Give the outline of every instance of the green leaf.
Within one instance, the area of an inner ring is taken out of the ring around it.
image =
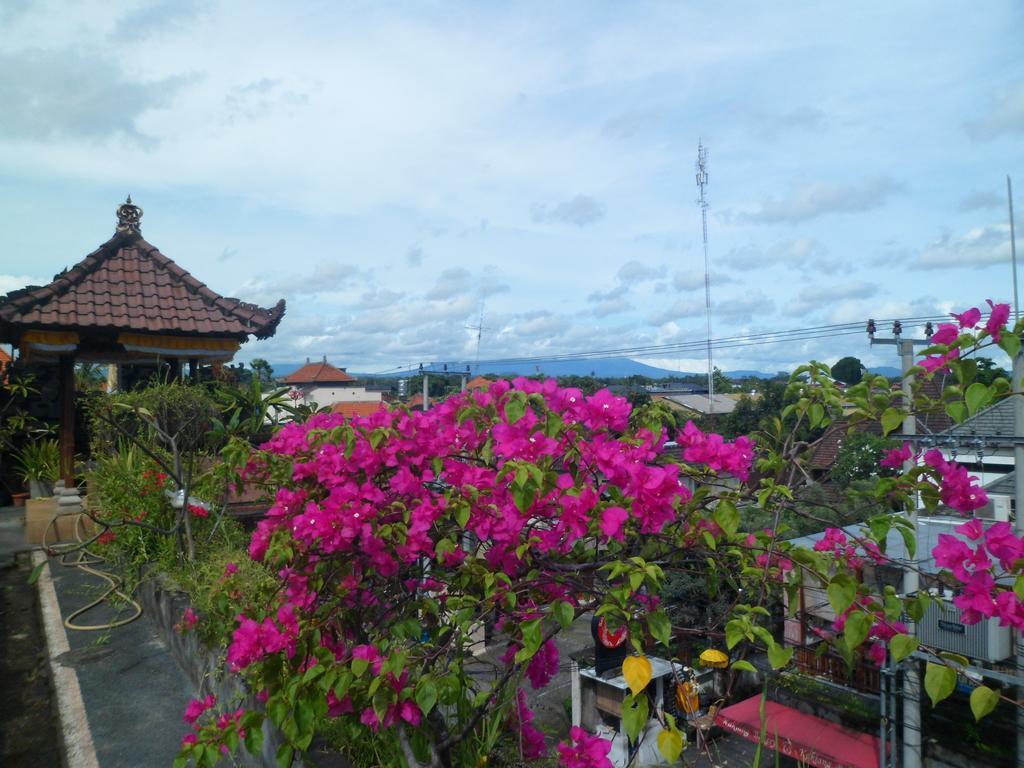
[[[793,647],[785,647],[776,643],[768,647],[767,655],[772,668],[776,670],[786,666],[793,655],[794,651]]]
[[[422,678],[417,686],[414,699],[425,717],[432,710],[437,700],[437,688],[433,681],[428,678]]]
[[[542,639],[540,619],[532,619],[520,625],[523,638],[523,647],[515,655],[515,662],[520,663],[532,657],[540,647]]]
[[[889,407],[883,413],[881,417],[881,424],[885,435],[887,435],[903,423],[904,415],[902,411],[893,407]]]
[[[900,662],[912,654],[918,648],[919,644],[919,638],[904,634],[897,634],[890,640],[890,648],[894,661]]]
[[[933,707],[950,696],[956,687],[957,673],[951,668],[945,665],[928,662],[926,666],[925,683],[925,689],[931,700]]]
[[[1014,592],[1018,599],[1024,601],[1024,574],[1017,577],[1014,583]]]
[[[351,668],[353,673],[356,678],[360,678],[366,671],[369,665],[368,659],[354,658],[351,663]]]
[[[659,610],[652,613],[648,614],[647,621],[650,632],[653,637],[667,648],[671,646],[671,623],[664,611]]]
[[[731,501],[725,500],[721,500],[716,507],[713,514],[713,520],[730,536],[735,534],[739,526],[740,516],[736,507]]]
[[[944,659],[952,662],[962,668],[967,668],[970,664],[969,660],[963,655],[952,652],[942,651],[938,655]]]
[[[979,685],[972,692],[970,696],[970,706],[976,720],[979,721],[993,711],[999,701],[1000,697],[999,693],[983,685]]]
[[[647,694],[642,694],[638,696],[628,695],[623,699],[622,718],[629,740],[635,743],[646,725],[649,715]]]
[[[830,604],[837,615],[844,613],[853,603],[857,594],[857,590],[856,585],[850,577],[844,574],[840,574],[833,578],[827,588],[827,594]]]
[[[1021,347],[1021,342],[1020,337],[1013,333],[1003,333],[1000,338],[999,345],[1007,354],[1011,359],[1015,358],[1020,351]]]
[[[844,627],[844,638],[849,648],[853,650],[859,647],[866,639],[869,633],[871,627],[871,623],[867,615],[858,611],[848,614]]]
[[[41,574],[42,570],[46,567],[48,561],[44,560],[34,567],[27,579],[27,584],[31,585],[35,584]]]
[[[684,744],[684,739],[682,734],[676,729],[664,729],[658,734],[657,741],[657,745],[660,753],[665,759],[667,763],[671,765],[676,763],[681,755]]]
[[[809,427],[813,429],[817,427],[823,420],[825,413],[824,407],[818,403],[812,403],[808,410]]]
[[[251,755],[257,755],[261,752],[264,738],[262,727],[251,727],[246,729],[246,733],[244,741],[246,749]]]
[[[953,421],[957,423],[963,422],[969,416],[967,406],[961,402],[952,402],[945,405],[945,411]]]
[[[734,670],[745,671],[756,674],[757,672],[756,668],[749,662],[745,660],[739,660],[732,663],[730,667]]]
[[[509,398],[505,405],[504,411],[506,419],[510,425],[518,422],[524,416],[527,405],[524,397],[516,395],[520,393],[513,393]]]
[[[294,750],[292,746],[284,742],[277,750],[276,757],[277,765],[281,768],[290,768],[293,762],[294,754]]]
[[[725,631],[727,648],[731,650],[735,646],[745,638],[745,630],[741,621],[735,620],[730,620],[726,625]]]
[[[566,601],[555,601],[552,609],[552,613],[562,628],[567,629],[573,622],[575,613],[572,605]]]
[[[992,396],[988,386],[980,382],[975,382],[968,387],[965,395],[965,399],[969,413],[973,415],[990,402]]]

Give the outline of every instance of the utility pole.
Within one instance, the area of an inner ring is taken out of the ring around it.
[[[1024,446],[1015,441],[1013,450],[1014,460],[1014,495],[1015,531],[1018,536],[1024,535]],[[1014,403],[1014,437],[1024,436],[1024,373],[1024,355],[1019,353],[1014,357],[1012,380]],[[1010,228],[1010,242],[1013,288],[1015,324],[1020,321],[1020,308],[1018,290],[1015,229],[1011,177],[1007,175],[1008,212]],[[1017,707],[1017,738],[1016,761],[1018,768],[1024,768],[1024,708]],[[1016,663],[1018,675],[1024,674],[1024,633],[1016,629]],[[1024,698],[1024,686],[1017,686],[1017,698]]]
[[[696,166],[696,179],[699,190],[699,196],[698,203],[701,209],[703,238],[705,298],[706,308],[707,351],[708,369],[708,414],[714,416],[714,394],[713,365],[711,335],[711,312],[707,215],[708,205],[705,194],[705,188],[708,183],[707,160],[708,155],[707,150],[699,139]]]
[[[422,373],[423,388],[423,411],[426,412],[429,408],[429,377],[421,362],[419,368],[421,375]]]
[[[912,659],[907,665],[903,679],[903,755],[902,768],[922,768],[922,731],[920,707],[921,681],[918,661]],[[903,338],[901,321],[893,322],[892,338],[880,339],[875,337],[876,328],[874,320],[868,320],[867,330],[871,344],[895,345],[901,360],[903,402],[910,412],[904,420],[903,431],[906,436],[916,436],[916,418],[912,411],[912,389],[914,377],[908,373],[914,364],[914,346],[931,346],[932,326],[930,322],[925,325],[925,339]],[[916,551],[904,567],[902,591],[904,596],[914,595],[919,589],[919,571]],[[918,532],[916,500],[910,518],[916,540]],[[904,463],[903,472],[909,471],[916,464],[912,458]],[[908,634],[916,635],[916,627],[908,621]],[[887,726],[883,720],[882,729]]]
[[[467,363],[466,370],[462,373],[461,380],[461,384],[460,391],[465,392],[467,388],[468,377],[470,372],[470,368]]]

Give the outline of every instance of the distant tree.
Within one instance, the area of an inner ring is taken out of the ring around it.
[[[262,386],[266,387],[272,384],[273,380],[273,370],[271,366],[265,359],[259,358],[255,358],[250,363],[250,367]]]
[[[714,391],[721,394],[734,392],[734,385],[728,376],[716,366],[713,370],[712,378],[714,386]]]
[[[847,434],[840,445],[831,473],[832,480],[841,488],[845,488],[855,481],[873,479],[886,472],[880,467],[880,463],[888,450],[897,444],[892,441],[871,433],[855,431]]]
[[[862,363],[857,357],[847,356],[840,359],[836,364],[831,367],[831,376],[835,379],[850,385],[854,385],[860,382],[863,376],[864,368]]]
[[[976,381],[983,383],[987,386],[992,384],[995,379],[1001,377],[1008,380],[1012,377],[1009,372],[1001,367],[997,367],[991,358],[983,357],[976,357],[975,361],[977,365],[976,374]]]

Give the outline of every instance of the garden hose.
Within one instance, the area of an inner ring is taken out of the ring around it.
[[[134,622],[142,613],[141,605],[121,589],[121,579],[107,572],[90,567],[106,560],[85,548],[84,512],[70,512],[55,514],[44,532],[42,545],[48,554],[61,555],[60,564],[65,567],[76,567],[85,573],[106,581],[110,586],[99,597],[68,615],[64,622],[64,626],[69,629],[83,631],[97,631],[113,629]],[[126,618],[111,622],[96,624],[77,624],[73,620],[107,601],[112,595],[120,597],[134,608],[134,614]],[[54,528],[59,517],[67,517],[76,515],[75,536],[77,543],[58,549],[59,544],[47,545],[47,534]],[[68,557],[73,553],[77,553],[77,558],[69,562]]]

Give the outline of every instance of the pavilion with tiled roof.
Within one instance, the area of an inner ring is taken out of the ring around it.
[[[179,376],[186,361],[194,377],[200,364],[229,361],[250,336],[262,339],[272,336],[285,312],[284,299],[270,309],[219,295],[168,258],[140,235],[141,209],[129,199],[117,209],[118,224],[114,236],[76,265],[60,273],[47,286],[31,286],[0,296],[0,341],[15,345],[20,361],[36,364],[58,364],[60,377],[62,474],[70,482],[74,452],[74,363],[78,361],[124,364],[170,364],[172,374]]]

